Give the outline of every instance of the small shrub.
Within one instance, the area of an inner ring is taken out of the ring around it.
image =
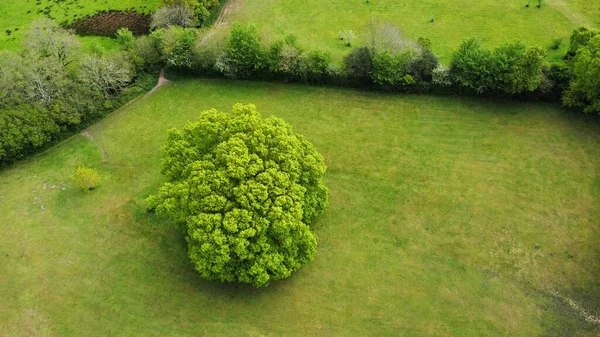
[[[350,82],[362,85],[371,84],[371,73],[373,70],[373,57],[370,49],[366,47],[354,48],[351,52],[344,57],[343,71],[348,78]]]
[[[135,46],[131,52],[132,58],[135,64],[136,69],[140,70],[149,71],[163,67],[162,61],[162,57],[161,52],[159,48],[159,41],[156,37],[152,36],[140,36],[135,42]]]
[[[126,50],[130,50],[134,48],[135,46],[135,38],[132,32],[127,28],[121,28],[117,31],[116,35],[116,39],[119,44]]]
[[[550,49],[555,50],[561,49],[559,48],[561,47],[563,40],[560,38],[558,38],[553,40],[550,46]]]
[[[95,170],[91,168],[84,166],[80,166],[75,169],[72,179],[73,184],[77,187],[83,190],[94,190],[100,182],[101,178],[100,174]]]
[[[323,83],[326,79],[329,74],[331,67],[331,56],[329,53],[321,51],[313,51],[308,54],[305,63],[306,79],[310,82],[319,83]]]

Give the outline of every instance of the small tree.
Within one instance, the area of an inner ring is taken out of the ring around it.
[[[177,4],[173,5],[170,5],[159,8],[152,16],[151,28],[154,29],[167,28],[173,26],[179,26],[184,28],[193,27],[195,24],[194,14],[190,8],[186,5],[182,4]]]
[[[243,25],[238,23],[234,23],[227,43],[225,54],[221,56],[217,62],[216,66],[221,72],[230,77],[237,78],[245,78],[256,77],[257,73],[266,65],[266,55],[261,44],[257,28],[252,25]]]
[[[273,117],[263,119],[254,106],[237,104],[231,114],[211,110],[202,112],[198,121],[188,124],[184,129],[172,129],[163,148],[162,172],[170,179],[157,193],[147,199],[149,209],[169,215],[186,232],[190,258],[198,271],[204,278],[232,282],[248,283],[258,287],[266,286],[272,281],[286,278],[313,259],[316,251],[316,237],[308,225],[326,209],[328,193],[322,178],[326,168],[322,157],[305,138],[292,132],[291,126],[281,119]]]
[[[598,31],[592,30],[586,27],[579,27],[572,32],[570,39],[570,44],[569,49],[566,56],[567,58],[571,58],[576,55],[579,48],[586,46],[592,38],[600,34]]]
[[[130,50],[134,48],[136,44],[136,40],[132,32],[127,28],[121,28],[117,31],[116,35],[116,39],[119,44],[126,50]]]
[[[600,34],[590,40],[587,45],[579,48],[576,55],[572,61],[572,66],[573,77],[563,97],[563,102],[566,106],[577,107],[583,107],[585,112],[590,113],[600,113]]]
[[[101,179],[100,175],[95,169],[84,166],[80,166],[75,169],[72,179],[73,184],[77,187],[84,190],[94,190],[97,186]]]
[[[509,94],[516,94],[528,91],[533,91],[538,87],[542,80],[543,70],[545,63],[546,52],[540,48],[528,48],[523,42],[516,42],[514,43],[506,44],[496,49],[494,54],[496,66],[498,73],[498,79],[502,85],[502,91]]]
[[[64,67],[74,61],[73,57],[79,48],[80,44],[73,33],[61,28],[53,21],[49,19],[40,19],[35,21],[31,24],[30,29],[26,34],[25,45],[31,51],[36,53],[42,57],[51,57],[56,58]]]

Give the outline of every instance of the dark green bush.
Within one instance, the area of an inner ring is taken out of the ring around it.
[[[361,47],[359,48],[355,48],[348,54],[344,58],[344,63],[343,67],[344,73],[347,76],[349,83],[355,83],[363,86],[372,84],[371,73],[373,70],[373,56],[371,50],[366,47]]]

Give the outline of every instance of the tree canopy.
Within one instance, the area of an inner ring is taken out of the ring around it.
[[[563,103],[568,106],[577,107],[583,107],[585,112],[592,113],[600,113],[600,34],[588,40],[587,45],[581,47],[577,50],[576,55],[571,61],[571,65],[574,77],[563,97]]]
[[[198,120],[180,129],[171,129],[163,149],[162,172],[170,180],[147,200],[149,208],[168,215],[186,231],[190,258],[201,275],[208,279],[251,284],[258,287],[267,285],[272,281],[286,278],[303,265],[311,261],[316,253],[317,238],[308,225],[327,207],[328,191],[322,179],[326,168],[323,159],[312,144],[302,136],[293,133],[291,126],[281,119],[273,117],[263,119],[254,105],[235,104],[232,113],[223,113],[214,109],[202,112]]]

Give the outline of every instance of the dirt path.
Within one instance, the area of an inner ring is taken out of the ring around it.
[[[220,13],[217,19],[213,25],[207,33],[203,36],[202,42],[208,40],[214,33],[220,29],[228,26],[231,22],[231,18],[232,14],[236,12],[240,9],[242,0],[227,0]]]
[[[564,0],[543,0],[542,6],[547,5],[552,7],[561,13],[570,20],[576,25],[581,26],[581,25],[586,26],[592,27],[593,23],[590,19],[586,17],[577,11],[572,9],[568,3]]]
[[[84,131],[80,133],[80,134],[85,137],[91,142],[99,149],[102,154],[104,160],[107,160],[108,158],[108,154],[104,148],[98,143],[88,131]]]
[[[145,97],[149,96],[155,92],[160,88],[170,82],[167,78],[166,80],[164,69],[162,69],[157,82],[156,86],[147,93],[146,93]]]

